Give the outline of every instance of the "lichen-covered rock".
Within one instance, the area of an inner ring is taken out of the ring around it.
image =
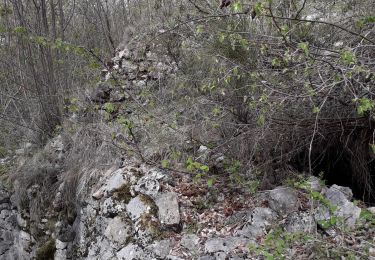
[[[248,221],[248,225],[247,223],[242,229],[237,231],[235,235],[248,238],[255,239],[259,236],[260,236],[264,235],[266,231],[266,227],[271,225],[273,221],[277,219],[277,215],[274,211],[269,208],[256,207],[252,212]]]
[[[177,194],[172,192],[168,192],[170,193],[164,193],[159,196],[156,200],[156,204],[158,208],[158,213],[159,219],[162,225],[168,226],[172,226],[179,225],[180,223],[180,219],[179,206],[177,198]]]
[[[228,236],[230,237],[208,239],[205,244],[205,251],[206,253],[225,252],[229,252],[237,248],[244,249],[245,249],[248,243],[248,239],[236,237],[232,237]]]
[[[307,212],[303,212],[297,213],[299,212],[294,212],[287,216],[285,227],[285,230],[289,232],[299,232],[312,234],[316,233],[317,229],[317,224],[312,214],[311,214]]]
[[[172,242],[168,239],[163,239],[165,240],[157,241],[156,241],[147,247],[147,249],[155,254],[156,256],[161,258],[164,259],[168,256],[172,248]]]
[[[141,217],[144,213],[148,213],[154,210],[154,206],[153,201],[146,196],[141,194],[136,197],[131,199],[128,204],[127,203],[126,209],[130,216],[133,221],[135,221]]]
[[[109,240],[110,241],[118,247],[118,248],[125,245],[131,237],[133,233],[133,230],[131,221],[125,216],[118,216],[109,221],[109,222],[104,234]]]
[[[193,234],[187,234],[182,236],[180,243],[181,245],[182,246],[188,250],[188,251],[196,253],[199,252],[199,238],[197,235]]]
[[[139,193],[145,194],[150,196],[154,198],[156,197],[160,189],[160,184],[156,176],[150,175],[146,175],[139,179],[139,180],[135,186],[134,185],[134,190]]]
[[[105,217],[112,217],[116,216],[120,213],[125,211],[125,206],[120,203],[115,202],[112,198],[108,198],[101,204],[100,208],[102,213]]]
[[[117,259],[121,260],[125,260],[144,259],[149,259],[151,258],[146,258],[146,254],[138,245],[134,244],[130,243],[132,244],[129,244],[116,253],[116,255]]]

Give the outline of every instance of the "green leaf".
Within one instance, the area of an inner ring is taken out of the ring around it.
[[[264,6],[262,2],[259,2],[254,5],[254,9],[255,13],[259,16],[263,13],[265,9],[264,10]]]
[[[306,42],[302,42],[298,44],[298,48],[304,51],[305,55],[308,56],[309,54],[309,50],[308,43]]]
[[[351,65],[355,63],[356,61],[355,54],[348,50],[344,50],[346,51],[341,52],[340,57],[341,61],[345,64],[347,65]]]
[[[272,66],[276,66],[277,67],[281,65],[281,62],[280,61],[277,57],[273,59],[272,62]]]
[[[289,27],[287,25],[283,25],[282,27],[281,25],[281,31],[282,35],[286,36],[287,35],[289,31]]]
[[[314,105],[313,112],[314,114],[318,114],[320,112],[320,108],[315,106]]]
[[[204,26],[202,25],[198,25],[196,28],[196,33],[199,34],[203,33],[204,31]]]
[[[161,162],[161,166],[164,168],[168,168],[169,166],[169,161],[167,160],[162,160]]]
[[[16,26],[13,30],[14,34],[15,33],[23,34],[27,32],[27,29],[25,27],[19,26],[17,28]]]
[[[242,10],[242,4],[238,1],[236,2],[232,5],[232,7],[233,11],[237,12],[241,12]]]
[[[207,181],[207,185],[208,187],[212,187],[214,183],[215,180],[213,178],[209,178]]]
[[[367,98],[361,98],[356,100],[357,102],[357,113],[362,116],[365,113],[372,110],[375,106],[375,105],[374,101]]]
[[[208,172],[209,170],[209,166],[205,165],[202,165],[198,168],[201,168],[199,169],[205,172]]]
[[[115,105],[114,107],[113,103],[107,102],[109,103],[105,103],[103,107],[106,112],[111,114],[112,113],[115,111]]]

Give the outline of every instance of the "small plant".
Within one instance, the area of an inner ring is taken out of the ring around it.
[[[201,178],[205,176],[205,174],[209,172],[209,166],[202,164],[198,162],[194,161],[192,157],[189,157],[186,162],[185,165],[186,165],[186,169],[190,172],[195,172],[196,174],[194,178],[195,181],[197,181],[201,179]],[[213,184],[213,179],[209,179],[208,183],[208,186],[212,186]]]
[[[285,232],[280,228],[273,230],[267,234],[263,242],[258,245],[254,244],[250,244],[249,248],[251,252],[255,252],[259,256],[263,256],[266,260],[286,259],[285,253],[287,249],[292,247],[293,245],[301,243],[305,243],[313,239],[312,237],[304,233],[291,233]]]

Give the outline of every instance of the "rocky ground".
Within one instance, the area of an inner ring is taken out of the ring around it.
[[[297,182],[294,187],[283,186],[253,194],[243,189],[234,189],[223,176],[211,188],[185,174],[163,171],[132,161],[125,161],[120,167],[115,166],[104,172],[95,171],[85,174],[80,183],[78,196],[81,200],[81,207],[72,225],[59,221],[54,224],[53,231],[50,235],[47,227],[50,223],[49,219],[42,219],[40,224],[51,238],[47,243],[36,248],[34,239],[28,232],[28,219],[24,219],[13,204],[10,194],[2,187],[0,195],[1,259],[30,259],[37,255],[41,259],[49,259],[51,253],[56,259],[265,259],[369,259],[375,256],[375,208],[366,208],[358,202],[352,202],[352,191],[348,188],[335,185],[326,188],[318,178],[312,177],[303,182]],[[57,192],[54,204],[58,205],[60,198]]]
[[[51,204],[37,224],[45,243],[38,243],[30,230],[30,216],[20,211],[19,201],[5,186],[0,186],[0,259],[175,259],[238,259],[375,259],[375,208],[367,207],[362,203],[354,200],[351,188],[334,185],[328,187],[318,178],[305,176],[270,190],[256,191],[235,182],[224,174],[219,174],[214,182],[209,185],[192,174],[155,168],[132,159],[124,159],[121,164],[108,166],[106,170],[83,168],[75,198],[78,202],[75,215],[70,220],[57,218],[53,211],[61,210],[64,199],[62,192],[66,184],[62,178]],[[162,75],[174,73],[174,62],[167,61],[162,63],[150,52],[140,61],[133,52],[125,49],[118,52],[114,60],[114,66],[102,72],[104,82],[110,81],[115,72],[126,81],[123,90],[138,88],[159,82]],[[116,103],[131,98],[129,92],[116,90],[102,82],[89,97],[93,102],[105,106],[106,102]],[[48,153],[54,153],[61,160],[66,149],[59,135],[46,146]],[[128,108],[117,106],[102,108],[114,116],[132,113]],[[42,187],[35,185],[28,188],[26,196],[32,198]],[[22,156],[26,152],[19,150],[17,156]],[[203,153],[209,148],[201,147]],[[2,164],[8,163],[3,159]]]

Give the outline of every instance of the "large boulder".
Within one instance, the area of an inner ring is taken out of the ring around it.
[[[350,200],[352,197],[352,193],[349,188],[333,185],[331,187],[323,192],[323,194],[328,201],[325,203],[321,203],[318,208],[315,218],[318,221],[327,221],[334,217],[339,219],[339,223],[343,224],[345,228],[354,228],[356,223],[360,216],[361,210],[358,206],[354,205]]]
[[[269,207],[280,215],[284,215],[294,211],[298,211],[299,204],[298,197],[296,191],[288,187],[278,187],[268,192],[268,197]]]

